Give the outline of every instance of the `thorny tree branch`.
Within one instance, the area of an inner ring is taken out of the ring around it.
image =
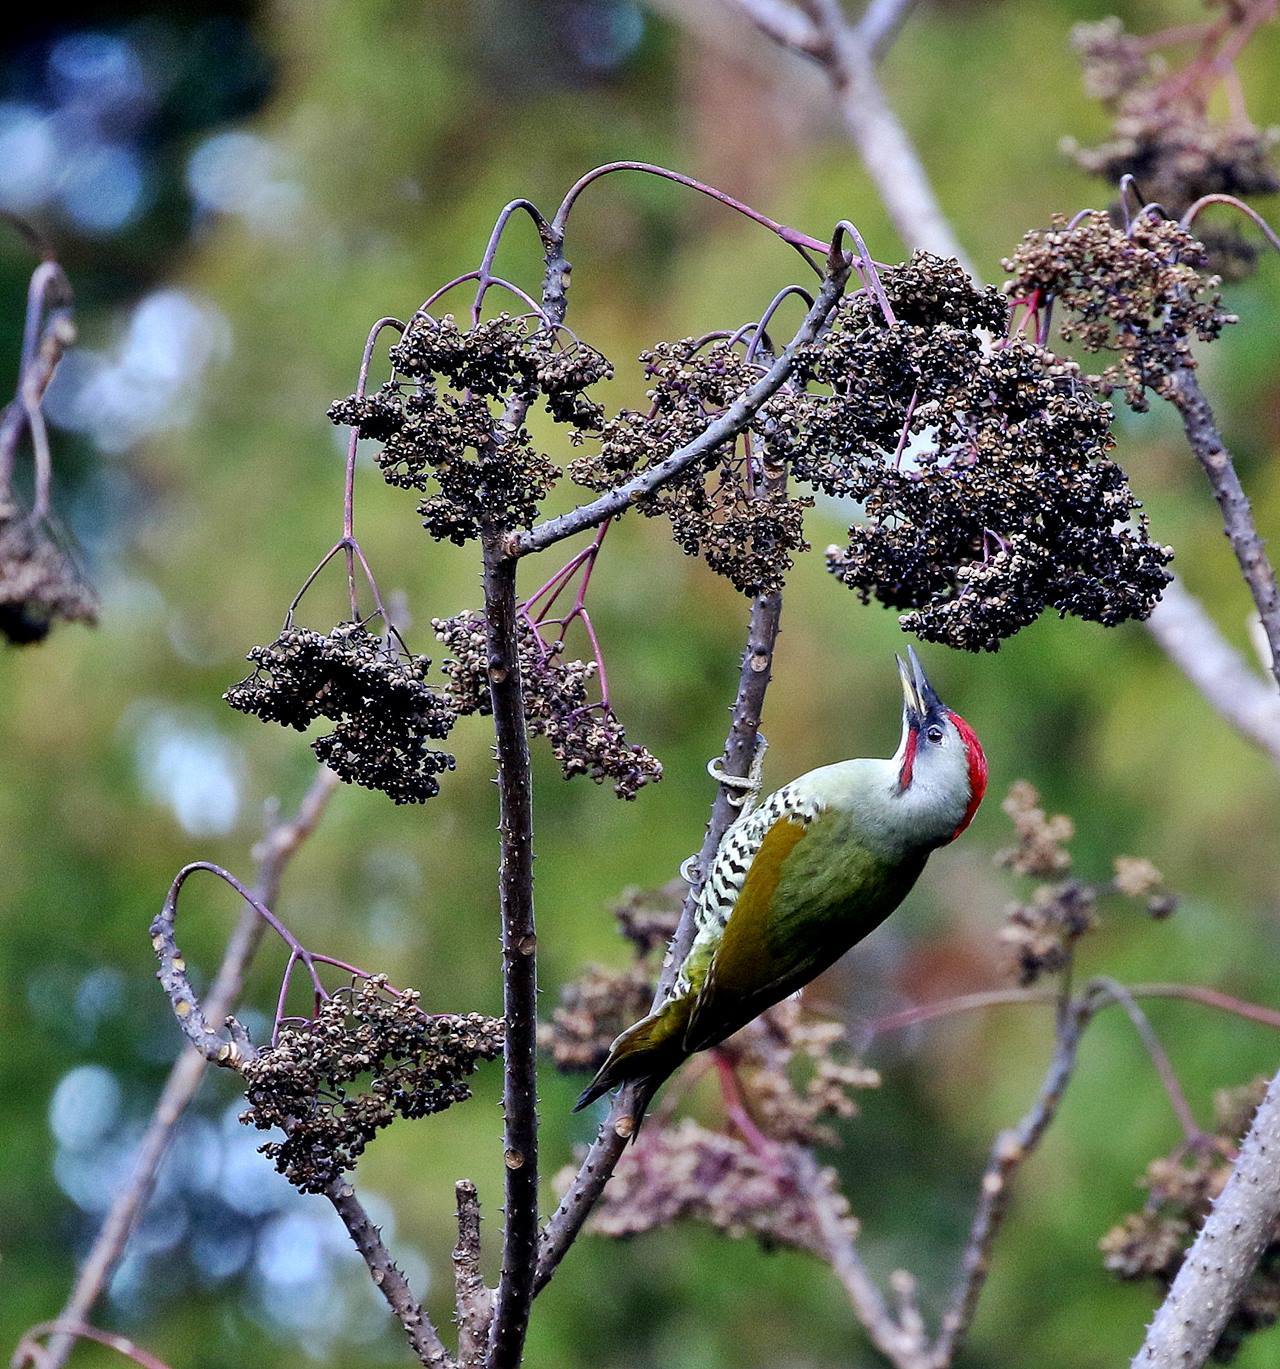
[[[135,1224],[153,1192],[158,1172],[184,1113],[197,1092],[208,1060],[198,1050],[183,1051],[172,1067],[135,1156],[132,1175],[113,1201],[57,1321],[71,1323],[86,1323],[119,1264]],[[332,772],[322,767],[293,816],[273,822],[254,851],[258,866],[254,895],[267,905],[276,902],[285,868],[319,822],[338,781]],[[246,908],[230,938],[208,995],[208,1011],[214,1021],[221,1021],[231,1012],[239,996],[245,976],[260,943],[265,926],[252,908]],[[61,1369],[72,1349],[72,1338],[55,1334],[43,1354],[41,1369]]]
[[[453,1362],[435,1327],[426,1315],[383,1241],[380,1232],[356,1196],[349,1182],[339,1178],[326,1187],[325,1193],[346,1228],[369,1270],[373,1282],[404,1329],[413,1351],[427,1369],[451,1369]]]
[[[304,953],[265,903],[219,866],[198,862],[184,868],[175,880],[160,912],[151,924],[152,943],[160,963],[158,976],[180,1027],[205,1061],[241,1072],[257,1055],[257,1050],[234,1016],[224,1019],[228,1037],[223,1037],[209,1021],[211,1013],[202,1004],[189,979],[186,962],[176,942],[175,927],[178,899],[185,880],[196,870],[212,872],[239,893],[253,916],[286,938],[292,946],[291,959],[301,954],[307,960],[334,964],[353,972],[355,968],[325,956]],[[426,1316],[349,1182],[337,1179],[324,1190],[368,1268],[374,1283],[403,1327],[410,1344],[421,1363],[431,1369],[452,1369],[453,1362],[432,1322]]]
[[[496,740],[501,858],[499,875],[505,1029],[503,1090],[505,1183],[503,1261],[490,1341],[490,1369],[514,1369],[520,1361],[532,1298],[538,1234],[536,1051],[537,1021],[536,940],[534,919],[531,776],[520,673],[515,561],[502,554],[499,536],[490,533],[484,542],[484,593],[489,652],[489,681]]]
[[[620,1092],[559,1204],[541,1233],[534,1292],[547,1285],[602,1193],[635,1129],[636,1094],[629,1085]],[[735,700],[720,767],[722,775],[747,777],[757,753],[764,700],[770,680],[782,609],[782,594],[774,592],[754,598]],[[697,902],[701,885],[723,837],[739,812],[733,802],[734,790],[722,783],[716,792],[702,846],[694,862],[694,878],[684,900],[677,929],[661,971],[653,1007],[661,1005],[693,940]]]
[[[1232,1312],[1236,1308],[1266,1246],[1274,1240],[1280,1213],[1280,1079],[1274,1078],[1244,1139],[1230,1177],[1183,1262],[1165,1300],[1157,1312],[1141,1348],[1132,1361],[1133,1369],[1197,1369],[1208,1360]]]
[[[492,1312],[492,1294],[480,1271],[481,1238],[480,1233],[481,1215],[476,1185],[464,1179],[455,1185],[458,1238],[453,1254],[459,1369],[478,1369],[483,1364]]]
[[[1200,387],[1195,371],[1185,367],[1173,374],[1171,399],[1182,418],[1187,441],[1208,478],[1222,514],[1225,534],[1231,543],[1243,577],[1254,600],[1271,650],[1271,670],[1280,684],[1280,593],[1277,589],[1276,576],[1253,517],[1251,506],[1219,431],[1211,406]]]
[[[539,1222],[536,1069],[537,1009],[536,933],[533,890],[532,784],[519,655],[519,631],[515,558],[507,553],[508,530],[489,528],[483,536],[483,578],[491,708],[494,721],[500,832],[499,898],[503,963],[504,1043],[503,1088],[505,1185],[502,1263],[485,1358],[488,1369],[515,1369],[520,1364],[533,1296]],[[544,321],[553,330],[564,321],[570,266],[564,254],[563,219],[548,224],[533,206],[522,203],[537,227],[544,246],[544,272],[541,300]],[[527,414],[531,398],[517,395],[507,403],[501,426],[507,433],[517,430]],[[486,261],[506,220],[500,217]]]

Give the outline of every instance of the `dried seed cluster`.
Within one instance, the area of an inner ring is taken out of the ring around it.
[[[277,1042],[244,1067],[248,1108],[240,1120],[260,1130],[283,1129],[286,1138],[261,1147],[282,1174],[302,1192],[320,1192],[354,1166],[370,1141],[397,1117],[418,1118],[437,1113],[472,1096],[466,1081],[482,1061],[495,1059],[502,1049],[503,1022],[480,1015],[427,1015],[419,1008],[417,993],[390,990],[384,976],[376,976],[327,998],[313,1021],[282,1026]]]
[[[792,1180],[783,1165],[756,1154],[744,1140],[706,1129],[688,1118],[672,1127],[660,1127],[651,1121],[625,1155],[593,1213],[590,1224],[596,1233],[625,1238],[683,1220],[701,1221],[732,1237],[752,1237],[767,1249],[787,1246],[822,1255],[825,1247],[815,1224],[812,1201],[806,1191]],[[852,1229],[847,1202],[836,1191],[834,1172],[824,1171],[823,1180],[832,1190],[831,1202],[839,1206]],[[565,1185],[572,1181],[572,1170],[560,1176]]]
[[[610,779],[619,798],[633,799],[640,788],[661,778],[662,764],[645,748],[627,742],[625,729],[609,705],[591,702],[587,688],[597,672],[596,663],[564,658],[563,642],[544,642],[528,621],[522,621],[520,661],[526,722],[531,735],[546,736],[566,778],[584,774],[598,784]],[[450,618],[432,620],[436,634],[451,655],[441,666],[449,682],[449,696],[453,707],[459,715],[488,714],[490,706],[486,625],[478,613],[467,611]]]
[[[798,478],[829,494],[855,498],[866,515],[850,527],[848,545],[827,549],[829,571],[864,598],[907,610],[901,624],[919,636],[968,650],[993,650],[1049,607],[1109,626],[1149,614],[1168,579],[1169,550],[1150,542],[1144,521],[1130,522],[1137,504],[1121,468],[1110,459],[1112,411],[1089,390],[1076,365],[1021,339],[987,350],[979,331],[1004,331],[1009,311],[998,290],[977,288],[957,263],[918,252],[908,264],[885,271],[882,282],[897,322],[890,326],[871,292],[862,292],[843,301],[826,337],[807,349],[800,374],[823,388],[797,397],[775,424],[768,445]]]
[[[778,1141],[831,1146],[839,1140],[829,1123],[858,1115],[857,1093],[880,1085],[879,1073],[862,1065],[852,1054],[843,1023],[812,1017],[798,1000],[788,998],[737,1034],[729,1047],[748,1108],[763,1132]]]
[[[272,644],[253,648],[246,657],[256,667],[251,675],[225,692],[224,698],[235,709],[303,731],[322,716],[335,724],[334,731],[311,743],[316,756],[344,781],[384,792],[397,803],[421,803],[439,792],[438,774],[454,768],[454,756],[429,747],[428,740],[446,737],[458,717],[448,694],[425,683],[429,659],[400,653],[359,623],[339,623],[326,635],[303,627],[286,627]]]
[[[1176,909],[1176,898],[1168,892],[1159,870],[1146,858],[1117,856],[1112,880],[1093,884],[1067,875],[1073,862],[1066,845],[1074,834],[1074,823],[1064,815],[1047,815],[1032,784],[1020,780],[1012,786],[1002,805],[1015,828],[1016,844],[998,853],[996,863],[1039,881],[1028,899],[1010,905],[999,937],[1010,956],[1010,967],[1021,986],[1033,985],[1042,975],[1056,973],[1067,967],[1075,944],[1097,925],[1099,900],[1114,894],[1143,901],[1150,916],[1161,920]]]
[[[1115,17],[1077,25],[1071,42],[1080,60],[1086,93],[1106,105],[1114,120],[1109,140],[1092,149],[1067,139],[1063,148],[1083,169],[1115,185],[1125,173],[1134,176],[1144,196],[1178,217],[1203,194],[1220,193],[1247,196],[1280,191],[1280,179],[1272,158],[1280,130],[1259,128],[1241,114],[1222,121],[1211,119],[1207,108],[1215,65],[1193,62],[1190,68],[1168,74],[1163,64]],[[1215,269],[1234,279],[1249,273],[1256,261],[1256,248],[1234,228],[1218,228],[1207,243]]]
[[[1126,1281],[1152,1281],[1162,1299],[1167,1293],[1197,1233],[1229,1178],[1236,1146],[1266,1092],[1267,1080],[1259,1079],[1241,1088],[1220,1091],[1215,1097],[1215,1132],[1205,1143],[1152,1161],[1139,1183],[1149,1193],[1143,1208],[1128,1215],[1099,1241],[1106,1269]],[[1265,1250],[1241,1301],[1225,1327],[1212,1358],[1221,1363],[1233,1359],[1247,1335],[1273,1325],[1280,1317],[1280,1242],[1277,1238]]]
[[[1206,258],[1203,246],[1175,221],[1145,213],[1125,232],[1099,211],[1090,211],[1069,222],[1057,215],[1050,228],[1027,233],[1015,252],[1001,264],[1011,277],[1007,287],[1015,295],[1052,297],[1059,309],[1058,326],[1064,341],[1076,341],[1085,351],[1114,353],[1117,359],[1089,381],[1101,394],[1122,391],[1128,405],[1139,412],[1148,408],[1147,389],[1167,396],[1172,373],[1195,364],[1191,340],[1213,341],[1235,317],[1222,310],[1218,277],[1203,275]]]
[[[683,903],[689,888],[683,879],[676,878],[656,889],[627,888],[612,907],[620,934],[632,944],[638,957],[664,951],[676,932]]]
[[[556,1068],[564,1072],[595,1072],[607,1057],[611,1043],[622,1031],[647,1014],[653,997],[653,977],[644,967],[638,965],[619,971],[597,966],[590,967],[578,978],[565,986],[549,1022],[539,1024],[539,1046],[549,1054]]]
[[[683,880],[673,880],[658,890],[627,889],[612,909],[620,934],[631,943],[635,960],[622,970],[595,966],[564,986],[550,1020],[539,1025],[539,1045],[549,1053],[557,1069],[566,1072],[595,1072],[604,1061],[614,1039],[626,1028],[648,1013],[655,992],[657,961],[676,930],[683,899],[688,887]]]
[[[0,503],[0,636],[13,645],[29,645],[45,640],[55,621],[78,622],[92,625],[98,621],[95,598],[65,553],[40,526],[14,507]]]
[[[534,444],[526,427],[503,422],[498,401],[505,396],[543,397],[552,417],[576,427],[603,422],[603,409],[583,394],[588,387],[613,374],[606,358],[580,342],[505,314],[462,330],[453,317],[416,316],[390,354],[395,370],[394,378],[370,396],[353,395],[329,406],[331,421],[356,427],[360,435],[384,443],[376,458],[388,483],[426,495],[417,508],[427,531],[435,538],[461,545],[479,536],[482,526],[529,526],[561,472]]]
[[[675,543],[688,555],[698,557],[748,596],[780,589],[795,553],[808,549],[803,534],[804,513],[813,500],[788,495],[779,468],[768,468],[758,440],[749,434],[720,447],[635,504],[643,516],[669,518]],[[568,471],[576,483],[593,490],[605,490],[667,458],[697,436],[759,377],[762,368],[722,340],[701,348],[690,339],[658,344],[641,355],[652,405],[647,413],[625,410],[601,428],[597,450],[572,462]],[[765,433],[788,403],[784,396],[765,404],[751,431]]]

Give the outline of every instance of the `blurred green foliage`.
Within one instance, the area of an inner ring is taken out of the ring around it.
[[[59,1185],[47,1113],[57,1083],[77,1065],[107,1066],[120,1085],[122,1117],[142,1118],[178,1043],[152,974],[145,926],[179,864],[209,857],[246,876],[264,798],[297,799],[313,766],[302,740],[233,714],[219,700],[251,644],[272,639],[291,594],[339,530],[340,449],[324,406],[350,389],[366,328],[475,264],[497,208],[517,194],[549,208],[578,173],[614,157],[656,160],[704,177],[817,235],[851,215],[882,259],[902,251],[852,153],[826,114],[821,88],[622,5],[606,61],[571,60],[565,35],[575,6],[441,0],[431,5],[274,2],[250,21],[275,83],[248,127],[285,153],[297,195],[274,221],[205,215],[191,232],[180,204],[100,253],[81,241],[70,256],[88,345],[107,346],[141,287],[175,286],[224,317],[231,345],[204,373],[189,422],[104,462],[77,520],[101,533],[102,628],[59,630],[43,648],[0,655],[0,1091],[0,1343],[57,1309],[91,1226]],[[926,652],[930,675],[985,739],[993,794],[962,843],[938,856],[907,906],[814,995],[853,1018],[999,981],[998,925],[1016,883],[990,866],[1007,833],[997,798],[1020,776],[1076,820],[1079,871],[1104,878],[1113,854],[1149,855],[1185,900],[1169,924],[1117,907],[1083,950],[1083,972],[1192,981],[1275,1002],[1279,795],[1274,769],[1210,712],[1143,631],[1045,620],[988,658]],[[585,963],[625,957],[605,907],[625,885],[663,883],[698,842],[711,793],[703,762],[720,748],[747,608],[735,592],[669,546],[663,524],[629,520],[612,536],[592,591],[620,714],[666,764],[667,779],[628,806],[581,780],[566,786],[541,747],[535,757],[543,1001]],[[964,1365],[1090,1368],[1119,1362],[1137,1346],[1151,1297],[1104,1274],[1095,1241],[1137,1199],[1134,1177],[1177,1138],[1175,1122],[1127,1022],[1114,1013],[1092,1026],[1058,1125],[1023,1175]],[[1084,100],[1065,40],[1071,22],[1112,12],[1105,0],[930,5],[911,19],[886,64],[885,79],[970,253],[989,277],[1024,229],[1107,196],[1058,155],[1060,136],[1100,137],[1105,117]],[[584,1238],[535,1309],[528,1363],[560,1369],[820,1369],[876,1363],[829,1274],[811,1261],[680,1228],[620,1245]],[[388,972],[441,1010],[498,1008],[493,788],[483,721],[456,733],[460,768],[426,809],[395,809],[378,795],[345,789],[288,876],[280,911],[311,945]],[[939,1023],[870,1051],[885,1080],[834,1150],[875,1271],[911,1266],[932,1309],[950,1278],[988,1141],[1029,1102],[1048,1054],[1049,1020],[1034,1006]],[[611,397],[633,403],[643,388],[632,359],[645,344],[753,318],[798,264],[779,242],[671,185],[619,175],[588,191],[573,224],[570,322],[619,365]],[[769,784],[846,754],[885,754],[896,738],[895,618],[859,604],[824,574],[820,550],[843,530],[837,511],[818,509],[791,588],[767,719]],[[379,1139],[359,1169],[363,1188],[393,1200],[398,1240],[426,1254],[431,1310],[447,1323],[453,1179],[479,1182],[493,1259],[501,1191],[497,1072],[487,1070],[470,1105]],[[178,1277],[161,1257],[104,1315],[181,1369],[293,1365],[302,1354],[236,1281]],[[1167,412],[1120,420],[1121,458],[1183,577],[1245,648],[1247,603],[1206,488]],[[1280,263],[1229,294],[1243,322],[1204,359],[1204,374],[1265,530],[1280,525],[1280,387],[1275,366]],[[476,603],[476,558],[426,541],[408,499],[363,465],[357,488],[359,532],[385,588],[405,594],[416,648],[430,652],[429,618]],[[1152,1003],[1151,1014],[1202,1114],[1213,1090],[1277,1068],[1280,1043],[1263,1029],[1183,1003]],[[231,774],[239,801],[225,830],[186,831],[149,756],[172,737],[196,739]],[[568,1112],[579,1082],[545,1072],[542,1088],[545,1188],[593,1124]],[[190,891],[181,934],[191,962],[207,972],[236,912],[213,883]],[[1280,30],[1256,39],[1240,65],[1256,122],[1280,121]],[[404,1363],[396,1331],[374,1313],[369,1343],[312,1342],[321,1363]],[[536,281],[536,242],[518,225],[499,260],[505,275]],[[6,254],[5,366],[13,369],[23,265]],[[1139,30],[1195,16],[1190,0],[1118,7]],[[340,607],[336,577],[309,600],[317,626]],[[1242,1369],[1274,1363],[1277,1332],[1245,1348]],[[267,949],[250,997],[266,1005],[277,952]],[[89,463],[86,446],[63,436],[68,483]],[[218,1078],[201,1106],[216,1117],[234,1097]],[[110,29],[125,13],[104,4],[85,20]]]

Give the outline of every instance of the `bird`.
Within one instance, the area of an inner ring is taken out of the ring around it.
[[[656,1090],[691,1055],[715,1047],[773,1005],[801,989],[875,929],[904,901],[934,850],[955,840],[969,826],[985,794],[988,767],[984,751],[971,725],[943,703],[929,681],[913,648],[908,649],[910,664],[896,657],[903,695],[901,740],[891,759],[850,759],[809,771],[743,811],[722,837],[695,906],[695,936],[660,1006],[616,1037],[602,1066],[574,1105],[577,1112],[620,1085],[635,1084],[633,1113],[628,1124],[633,1139]]]

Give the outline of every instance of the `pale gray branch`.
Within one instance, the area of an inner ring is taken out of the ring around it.
[[[1265,1248],[1275,1239],[1280,1218],[1280,1078],[1272,1082],[1244,1140],[1231,1177],[1187,1255],[1132,1364],[1134,1369],[1198,1369],[1208,1360],[1233,1310],[1238,1304]]]
[[[1168,585],[1146,625],[1158,644],[1220,715],[1246,739],[1258,745],[1280,765],[1280,696],[1272,682],[1260,676],[1226,640],[1199,601],[1176,579]]]

